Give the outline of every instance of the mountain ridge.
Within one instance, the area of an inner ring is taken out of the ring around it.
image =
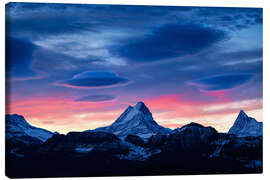
[[[144,139],[149,139],[152,135],[161,134],[169,134],[183,128],[176,128],[173,130],[161,126],[153,119],[152,114],[146,105],[142,102],[138,102],[135,106],[128,106],[125,110],[111,125],[97,128],[92,130],[87,130],[83,132],[105,132],[114,134],[123,139],[129,135],[136,135]],[[26,135],[31,137],[36,138],[44,142],[54,134],[58,134],[58,132],[53,133],[45,129],[36,127],[31,125],[25,120],[23,116],[16,114],[6,114],[6,137],[10,139],[13,135],[18,136]],[[241,109],[232,127],[229,129],[228,134],[233,134],[239,136],[262,136],[262,122],[258,122],[255,118],[250,117]],[[203,126],[194,122],[189,124],[182,127],[197,126]],[[35,131],[40,133],[34,133]]]
[[[124,138],[130,134],[134,134],[139,136],[144,139],[148,138],[155,134],[166,134],[172,131],[171,129],[160,126],[157,122],[153,120],[152,114],[145,104],[142,102],[138,102],[134,107],[130,106],[116,119],[112,124],[108,126],[102,127],[92,130],[86,130],[89,131],[103,131],[113,133],[119,136],[120,137]]]
[[[29,136],[33,138],[35,138],[43,142],[44,142],[54,134],[56,134],[59,132],[54,132],[54,133],[42,128],[36,127],[29,124],[22,115],[14,114],[7,114],[5,117],[6,136],[7,139],[13,138],[14,137]]]
[[[111,126],[101,128],[97,131],[91,130],[80,132],[70,132],[66,134],[54,134],[44,142],[30,136],[23,136],[19,136],[15,133],[11,138],[6,138],[6,147],[7,173],[9,177],[35,177],[78,176],[130,175],[131,172],[135,175],[145,175],[150,172],[158,172],[162,171],[161,174],[166,174],[173,169],[175,173],[179,173],[179,169],[185,174],[202,173],[201,169],[207,170],[207,174],[219,172],[222,173],[262,172],[262,136],[245,137],[241,137],[227,133],[218,133],[215,128],[210,126],[206,127],[200,124],[192,122],[172,131],[159,133],[160,127],[154,120],[151,113],[145,104],[139,103],[138,106],[129,106]],[[15,119],[14,125],[20,126],[21,123],[29,128],[29,125],[24,118],[20,116],[21,120]],[[119,130],[118,132],[128,135],[124,138],[113,132],[115,130]],[[145,138],[139,135],[150,132],[151,138]],[[239,116],[240,119],[246,119],[247,115],[241,112]],[[151,132],[145,123],[154,127]],[[113,129],[113,126],[119,125],[120,129]],[[134,122],[135,127],[128,125],[133,125]],[[42,171],[33,171],[35,169]]]
[[[240,110],[240,111],[235,121],[234,122],[233,126],[229,129],[228,134],[234,134],[241,137],[248,136],[262,136],[262,128],[263,124],[262,122],[258,122],[257,120],[253,118],[248,116],[243,110]]]

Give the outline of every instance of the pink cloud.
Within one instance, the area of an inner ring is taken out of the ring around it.
[[[217,101],[227,102],[231,100],[230,99],[227,94],[228,92],[228,90],[217,90],[215,91],[202,91],[205,95],[210,96],[212,96],[217,97]]]
[[[57,124],[66,124],[71,123],[77,121],[73,116],[84,113],[104,111],[107,108],[111,108],[117,103],[112,101],[108,102],[97,102],[93,103],[89,102],[74,102],[73,99],[58,99],[54,97],[48,98],[35,98],[17,101],[15,101],[9,104],[6,104],[6,112],[11,114],[15,113],[23,115],[28,119],[39,119],[41,124],[44,119],[44,124],[49,122]]]
[[[97,128],[98,126],[108,125],[118,118],[129,104],[125,101],[121,101],[87,102],[82,101],[76,102],[73,100],[77,98],[66,98],[55,96],[43,97],[28,99],[15,100],[11,103],[6,105],[6,113],[15,113],[23,115],[31,124],[46,128],[50,128],[61,132],[61,129],[66,132],[70,130],[81,130]],[[226,91],[212,91],[211,93],[207,92],[203,92],[204,96],[209,96],[218,97],[214,100],[208,101],[198,100],[191,95],[186,94],[171,94],[150,98],[142,99],[149,108],[152,113],[155,120],[162,125],[171,128],[180,127],[192,121],[200,123],[204,125],[221,126],[223,123],[218,121],[223,117],[237,113],[243,108],[244,110],[249,111],[263,108],[261,100],[262,99],[241,101],[237,102],[231,101]]]
[[[199,118],[212,116],[215,117],[227,115],[237,113],[242,109],[248,111],[262,108],[262,104],[261,100],[231,101],[226,91],[213,91],[211,92],[203,92],[207,96],[213,96],[218,98],[214,101],[205,101],[199,100],[201,101],[192,100],[188,101],[186,100],[182,100],[183,95],[176,95],[178,94],[171,95],[167,95],[145,100],[146,105],[150,108],[154,115],[156,119],[172,119],[187,118],[185,119],[194,118]],[[187,94],[184,95],[187,96]]]

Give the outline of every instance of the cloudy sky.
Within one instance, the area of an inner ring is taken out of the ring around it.
[[[136,6],[101,5],[44,4],[24,3],[9,3],[6,7],[6,75],[7,79],[6,106],[6,112],[21,114],[33,125],[64,133],[71,131],[81,131],[111,124],[125,109],[129,105],[133,105],[142,100],[149,108],[158,123],[166,127],[175,128],[191,122],[195,122],[208,126],[212,126],[221,132],[227,131],[233,123],[241,108],[249,115],[262,122],[262,9],[256,8],[222,8],[188,7]]]

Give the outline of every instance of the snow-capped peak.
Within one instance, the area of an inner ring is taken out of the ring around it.
[[[142,111],[146,109],[148,110],[148,109],[144,103],[142,102],[138,102],[135,106],[134,108],[138,110],[141,110]]]
[[[16,114],[11,114],[13,115],[8,114],[7,116],[6,114],[6,138],[20,137],[23,136],[30,136],[38,139],[44,142],[54,134],[56,134],[47,130],[40,128],[35,127],[30,125],[25,119],[23,116]]]
[[[23,127],[30,127],[31,125],[25,120],[23,116],[17,114],[13,114],[13,115],[8,114],[7,116],[6,114],[6,123],[8,124],[12,124]]]
[[[237,119],[247,119],[248,117],[248,115],[242,110],[241,109],[238,115]]]
[[[138,102],[134,107],[130,106],[123,112],[120,116],[113,124],[109,126],[96,129],[94,130],[97,131],[105,131],[113,133],[120,137],[125,137],[130,134],[137,135],[143,138],[148,138],[153,135],[155,134],[162,133],[167,133],[171,131],[171,130],[158,125],[154,120],[150,111],[147,107],[143,102]]]
[[[134,118],[134,117],[140,115],[145,117],[143,118],[138,118],[137,121],[145,120],[146,121],[150,121],[154,123],[156,122],[154,121],[151,113],[148,108],[147,108],[143,102],[138,102],[134,107],[130,106],[127,108],[113,124],[118,125],[124,123],[126,123]]]
[[[242,110],[241,110],[236,119],[233,125],[230,129],[228,133],[231,134],[235,134],[238,136],[262,136],[262,122],[255,121],[257,120],[251,117],[247,117],[249,116]]]

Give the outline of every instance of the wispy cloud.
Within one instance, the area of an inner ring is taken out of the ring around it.
[[[79,102],[81,101],[92,102],[96,102],[109,101],[115,99],[115,96],[109,95],[87,95],[89,96],[84,96],[79,98],[73,101]]]
[[[225,90],[234,88],[246,82],[251,79],[254,75],[252,74],[246,73],[238,74],[234,73],[236,74],[227,74],[217,75],[206,77],[205,77],[187,82],[190,84],[196,86],[200,89],[206,91],[210,91]]]

